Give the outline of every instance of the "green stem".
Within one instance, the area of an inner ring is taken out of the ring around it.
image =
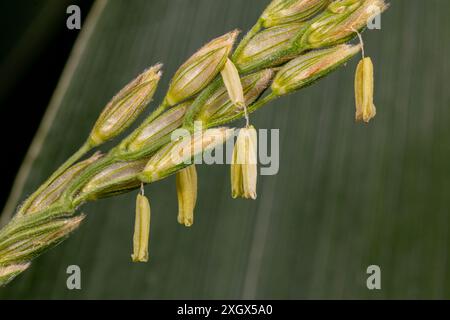
[[[27,199],[24,203],[19,210],[18,214],[20,215],[25,213],[32,203],[37,196],[44,190],[57,178],[76,162],[92,149],[90,142],[85,142],[77,151],[58,168],[39,188],[29,197]]]

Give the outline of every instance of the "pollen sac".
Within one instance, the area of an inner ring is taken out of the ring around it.
[[[265,28],[267,28],[283,24],[294,22],[298,22],[307,20],[319,12],[329,4],[330,0],[273,0],[271,4],[267,8],[262,15],[261,19]]]
[[[192,165],[177,172],[176,177],[176,185],[178,201],[178,223],[184,225],[188,227],[192,226],[194,219],[194,211],[196,203],[197,197],[197,174],[195,165]]]
[[[326,75],[333,70],[347,61],[361,50],[361,45],[340,45],[333,48],[313,51],[294,59],[282,67],[275,78],[272,87],[273,93],[279,96],[292,92],[308,85]]]
[[[356,121],[363,121],[367,124],[376,114],[376,108],[373,102],[374,84],[373,67],[373,63],[369,57],[364,57],[358,64],[355,75],[355,92],[356,112],[355,117]]]
[[[361,30],[366,27],[367,23],[376,16],[388,8],[384,0],[343,0],[341,1],[335,1],[330,4],[324,12],[315,18],[303,34],[296,41],[296,46],[302,50],[314,49],[331,46],[344,43],[348,41],[356,36],[355,30]]]
[[[149,202],[146,196],[139,194],[138,193],[136,201],[135,226],[133,240],[133,253],[131,256],[133,262],[147,262],[149,257],[148,252],[149,242],[151,213],[150,206]]]
[[[162,74],[160,70],[163,65],[159,64],[148,69],[131,82],[118,93],[107,105],[96,122],[92,130],[89,138],[89,142],[92,147],[97,146],[117,136],[130,126],[141,113],[152,99]]]
[[[231,167],[231,188],[233,198],[241,197],[249,199],[256,199],[257,195],[256,193],[257,177],[257,135],[255,127],[251,126],[248,128],[244,128],[240,129],[233,152]]]
[[[233,135],[233,130],[225,127],[220,127],[184,135],[177,138],[166,146],[161,149],[153,156],[149,160],[139,177],[142,182],[148,183],[157,181],[166,177],[192,164],[197,156],[220,146]]]
[[[293,51],[293,43],[296,36],[301,32],[305,25],[301,23],[292,23],[273,27],[263,30],[256,34],[234,58],[234,61],[236,66],[240,72],[249,72],[256,69],[278,65],[291,59],[297,55],[297,53]]]
[[[206,101],[197,115],[197,119],[201,121],[206,122],[228,117],[233,116],[243,111],[243,106],[234,104],[229,97],[226,87],[222,84],[216,89]],[[251,105],[268,87],[275,74],[275,72],[271,69],[264,69],[264,70],[241,77],[241,83],[243,88],[244,98],[244,105]]]
[[[190,98],[201,91],[204,88],[217,76],[224,66],[231,51],[234,43],[239,32],[235,30],[211,41],[203,47],[187,60],[177,71],[172,80],[167,94],[165,100],[169,106],[173,106]]]
[[[57,201],[66,189],[69,184],[87,167],[91,164],[98,160],[102,156],[100,153],[96,153],[86,160],[80,162],[74,165],[69,168],[51,183],[38,195],[36,197],[25,211],[25,214],[32,214],[44,210],[53,204],[57,202]]]

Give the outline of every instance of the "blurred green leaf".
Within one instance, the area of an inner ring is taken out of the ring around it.
[[[365,32],[366,51],[375,63],[377,118],[367,126],[354,123],[353,76],[356,61],[309,88],[274,103],[251,117],[257,128],[280,128],[280,170],[279,175],[260,177],[257,201],[231,200],[229,183],[229,168],[225,166],[199,166],[199,195],[195,225],[189,230],[176,223],[177,207],[174,177],[145,188],[152,205],[152,226],[149,264],[132,264],[130,258],[133,231],[134,193],[83,206],[88,220],[69,240],[36,260],[30,270],[0,291],[0,298],[146,298],[150,299],[179,298],[444,298],[450,295],[449,260],[450,156],[450,94],[446,86],[450,79],[450,42],[449,0],[397,0],[382,18],[382,30]],[[238,27],[247,31],[264,8],[265,1],[217,0],[145,0],[123,1],[116,0],[94,6],[88,30],[84,30],[61,83],[49,112],[56,114],[50,126],[41,130],[42,146],[28,162],[32,164],[20,192],[22,200],[82,143],[103,106],[122,85],[146,67],[160,61],[165,63],[165,76],[155,101],[161,100],[173,71],[197,48],[212,38]],[[66,287],[66,267],[72,264],[80,265],[82,272],[82,291],[69,291]],[[369,291],[366,287],[366,268],[372,264],[380,265],[382,273],[382,291]]]

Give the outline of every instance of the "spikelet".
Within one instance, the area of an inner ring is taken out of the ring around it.
[[[372,60],[368,57],[364,57],[358,64],[355,75],[355,100],[356,106],[355,121],[363,121],[367,124],[376,114],[376,108],[373,102],[374,87],[373,66]]]

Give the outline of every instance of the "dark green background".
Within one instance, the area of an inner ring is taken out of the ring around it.
[[[448,298],[450,290],[449,268],[450,148],[450,92],[448,85],[450,78],[450,2],[445,0],[395,0],[382,19],[382,30],[365,32],[366,51],[375,63],[377,117],[368,126],[354,123],[353,79],[356,60],[312,87],[273,103],[251,117],[257,128],[280,128],[280,170],[278,175],[259,177],[257,201],[231,200],[229,188],[229,168],[225,166],[199,166],[199,197],[195,224],[190,230],[176,224],[177,206],[174,177],[147,187],[146,192],[151,197],[152,215],[150,258],[149,264],[132,264],[130,260],[135,193],[86,205],[81,210],[89,215],[84,224],[69,240],[36,260],[30,269],[6,288],[0,290],[0,298],[139,298],[154,299],[177,298],[291,298]],[[72,76],[57,115],[27,179],[22,198],[30,192],[82,143],[101,108],[121,86],[147,66],[160,61],[165,63],[165,74],[156,98],[157,102],[163,97],[168,81],[179,65],[197,48],[210,39],[237,27],[247,31],[269,1],[245,0],[180,0],[124,1],[115,0],[109,2],[91,18],[96,24]],[[372,264],[380,265],[382,272],[382,291],[369,291],[366,287],[366,268]],[[82,291],[66,290],[66,266],[78,264],[82,271]]]

